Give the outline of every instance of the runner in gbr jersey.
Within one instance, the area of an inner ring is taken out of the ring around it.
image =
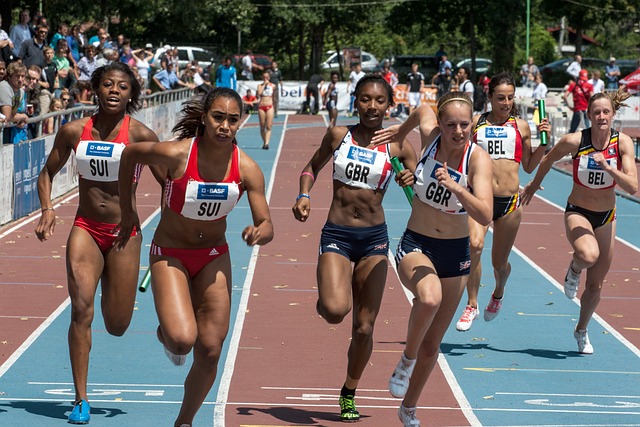
[[[544,157],[533,180],[525,186],[522,195],[522,203],[528,204],[555,162],[570,154],[573,160],[573,184],[564,217],[567,238],[574,251],[564,280],[564,291],[568,298],[576,297],[582,271],[586,269],[585,288],[580,298],[580,314],[574,333],[579,353],[590,354],[594,351],[588,336],[587,328],[600,300],[603,282],[611,264],[616,232],[615,212],[616,202],[615,185],[631,195],[638,191],[638,182],[633,143],[630,137],[612,129],[615,114],[629,95],[621,87],[617,92],[594,94],[589,101],[587,111],[592,126],[586,130],[565,135]]]
[[[139,225],[137,215],[125,195],[131,194],[130,178],[135,172],[135,163],[155,164],[166,170],[166,201],[153,240],[150,256],[153,293],[159,324],[157,335],[171,361],[177,365],[184,364],[187,354],[193,350],[193,363],[185,381],[183,401],[174,425],[190,425],[214,382],[222,346],[229,328],[231,304],[231,263],[226,236],[227,218],[242,195],[246,194],[254,223],[243,228],[242,237],[248,245],[265,245],[273,239],[273,227],[265,195],[264,178],[258,164],[236,145],[236,134],[240,126],[243,102],[233,89],[217,88],[200,98],[196,98],[184,104],[181,117],[173,130],[179,140],[156,143],[143,143],[128,147],[123,151],[120,172],[122,219],[120,244],[126,243],[127,231]]]
[[[355,405],[356,389],[372,352],[375,321],[379,311],[386,280],[389,241],[382,202],[387,187],[393,176],[390,160],[395,155],[403,162],[406,169],[398,174],[395,180],[403,186],[412,185],[416,160],[415,150],[408,144],[374,147],[370,145],[374,132],[382,128],[385,112],[393,103],[393,90],[380,75],[368,75],[359,80],[355,92],[359,123],[353,127],[334,126],[328,130],[320,146],[300,175],[299,193],[292,209],[296,219],[303,222],[309,217],[311,206],[309,194],[320,171],[333,159],[333,197],[326,224],[322,231],[317,269],[318,285],[317,311],[328,323],[339,324],[352,311],[352,338],[349,349],[346,377],[339,399],[342,420],[347,422],[358,421],[360,417]]]
[[[489,322],[497,316],[502,304],[505,288],[511,269],[508,259],[518,231],[522,215],[519,197],[519,172],[521,164],[525,172],[530,173],[536,168],[545,151],[545,146],[539,145],[534,151],[531,146],[531,134],[527,122],[517,117],[517,109],[515,105],[515,82],[510,73],[499,73],[490,80],[488,95],[492,108],[490,112],[474,117],[474,125],[473,140],[489,154],[493,161],[493,177],[492,181],[493,199],[493,229],[492,264],[496,283],[495,288],[484,311],[484,319]],[[470,234],[471,269],[467,287],[468,300],[464,311],[455,328],[460,331],[466,331],[470,329],[474,320],[479,316],[478,297],[482,272],[481,256],[488,225],[481,225],[470,217],[469,222]],[[545,120],[539,124],[540,131],[549,129],[548,120]]]
[[[404,426],[419,426],[416,409],[420,395],[436,363],[442,338],[452,320],[465,287],[470,268],[468,215],[484,226],[490,222],[492,215],[492,163],[488,154],[470,141],[473,105],[466,93],[450,92],[438,99],[438,120],[428,105],[417,107],[404,123],[379,132],[375,142],[400,141],[416,126],[420,128],[422,160],[416,170],[415,197],[406,230],[397,248],[396,258],[400,280],[414,295],[404,351],[389,381],[389,391],[395,398],[404,398],[397,413]]]
[[[92,76],[91,84],[98,100],[98,110],[94,116],[70,122],[60,128],[55,138],[54,145],[38,178],[38,194],[43,212],[35,231],[41,241],[47,240],[54,233],[55,217],[51,195],[53,179],[75,150],[80,177],[78,190],[79,196],[77,215],[66,245],[67,254],[68,288],[71,301],[71,321],[68,337],[72,372],[75,390],[75,405],[68,419],[72,423],[85,423],[90,421],[90,408],[87,395],[87,382],[94,301],[98,284],[101,280],[101,305],[106,329],[111,335],[121,336],[128,328],[133,312],[139,269],[141,237],[136,230],[129,230],[130,241],[118,251],[114,250],[115,229],[120,220],[119,192],[117,179],[121,153],[124,147],[144,141],[158,141],[156,134],[140,122],[129,116],[140,108],[140,84],[128,65],[118,62],[97,69]],[[161,181],[161,173],[153,170],[154,174]],[[129,203],[134,204],[136,200],[130,195]],[[135,186],[132,175],[129,184]]]

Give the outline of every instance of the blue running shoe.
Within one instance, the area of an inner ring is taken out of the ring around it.
[[[88,424],[90,420],[90,406],[88,402],[83,399],[78,402],[76,402],[72,411],[68,418],[68,422],[72,424]]]

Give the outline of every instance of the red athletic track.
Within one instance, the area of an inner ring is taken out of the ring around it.
[[[339,426],[337,396],[345,378],[346,354],[350,336],[350,316],[341,325],[328,325],[314,312],[317,296],[315,273],[318,239],[327,214],[331,193],[330,164],[322,171],[312,192],[312,211],[310,219],[304,224],[294,220],[290,209],[297,193],[299,173],[319,144],[325,131],[323,119],[318,116],[288,116],[289,125],[278,164],[270,205],[276,233],[273,242],[261,248],[228,398],[226,426]],[[77,206],[77,199],[73,198],[56,209],[57,225],[55,236],[46,243],[38,242],[33,231],[36,221],[0,239],[0,364],[4,363],[45,319],[67,298],[64,259],[64,247]],[[376,326],[374,353],[360,383],[357,401],[362,417],[361,426],[397,426],[396,408],[400,400],[392,399],[386,390],[388,378],[403,348],[409,305],[393,269],[389,267],[387,288]],[[565,238],[561,211],[537,199],[526,210],[515,246],[560,283],[566,271],[570,250]],[[637,253],[618,242],[615,251],[615,258],[606,282],[598,314],[637,347],[640,347],[640,313],[635,308],[640,275],[640,260]],[[420,417],[426,426],[463,426],[468,424],[440,370],[437,367],[420,400]],[[147,169],[138,190],[138,205],[141,221],[156,209],[160,195],[158,186]],[[302,400],[303,394],[326,395],[328,400]],[[296,124],[315,123],[314,127],[293,128]],[[409,139],[415,144],[419,137],[414,131]],[[399,236],[391,236],[393,247]],[[5,234],[15,223],[0,231]],[[543,230],[540,223],[549,223]]]

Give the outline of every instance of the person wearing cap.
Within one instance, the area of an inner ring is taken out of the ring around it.
[[[619,66],[615,64],[616,58],[612,56],[609,59],[609,64],[605,66],[605,75],[606,79],[607,89],[616,90],[618,89],[618,81],[621,74]]]
[[[571,93],[573,100],[573,106],[570,107],[573,112],[569,133],[575,132],[579,127],[581,119],[584,119],[584,124],[585,128],[590,127],[590,122],[587,116],[587,108],[589,99],[594,94],[593,86],[588,81],[588,72],[585,68],[579,71],[577,80],[571,82],[566,90],[563,94],[563,98],[567,103],[567,98]]]

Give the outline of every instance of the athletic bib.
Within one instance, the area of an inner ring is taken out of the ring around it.
[[[592,154],[580,156],[576,176],[580,184],[588,188],[595,189],[604,189],[612,187],[615,185],[615,181],[611,175],[603,170],[597,162],[592,158]],[[605,159],[612,168],[617,169],[617,157]]]
[[[483,126],[477,130],[477,142],[490,156],[493,160],[504,159],[514,160],[516,152],[516,129],[511,127],[495,126]]]
[[[456,195],[439,183],[435,175],[437,169],[442,168],[443,164],[432,158],[428,157],[424,163],[420,163],[416,169],[416,181],[413,188],[416,195],[421,201],[434,208],[446,213],[453,214],[466,214],[466,212]],[[465,175],[451,168],[447,167],[448,172],[451,178],[463,187],[467,189],[467,180]]]
[[[112,182],[118,180],[120,160],[122,153],[126,146],[124,143],[99,141],[92,141],[80,140],[76,148],[77,169],[79,174],[83,179],[100,182]]]
[[[224,217],[230,213],[238,202],[241,193],[238,184],[234,183],[207,183],[190,180],[186,187],[184,204],[181,211],[181,215],[191,219],[200,220],[216,220]]]

